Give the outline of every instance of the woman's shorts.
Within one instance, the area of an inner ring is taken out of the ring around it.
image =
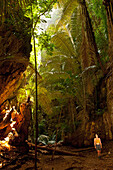
[[[99,144],[100,145],[96,145],[96,150],[101,150],[101,145]]]

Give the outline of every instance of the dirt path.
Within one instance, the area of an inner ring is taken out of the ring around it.
[[[113,168],[113,141],[110,141],[103,144],[102,156],[101,159],[98,158],[95,149],[94,150],[81,152],[79,154],[81,155],[77,156],[72,156],[56,155],[54,156],[54,160],[50,159],[53,157],[50,155],[39,154],[38,156],[37,167],[38,170],[112,170]],[[20,166],[17,167],[19,160],[15,163],[15,169],[24,170],[34,170],[34,158],[32,155],[30,158],[30,153],[28,153],[28,157],[26,156],[23,163],[20,159]],[[63,147],[60,147],[61,150],[61,148],[69,151],[74,152],[75,148],[67,146]],[[11,165],[6,169],[11,169]],[[14,166],[13,164],[13,168],[14,170]]]

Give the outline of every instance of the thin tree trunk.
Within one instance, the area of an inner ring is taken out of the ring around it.
[[[33,29],[32,33],[34,46],[34,50],[35,64],[35,81],[36,95],[35,101],[36,107],[36,114],[35,129],[36,130],[35,137],[35,170],[37,170],[37,146],[38,132],[38,96],[37,81],[37,60],[36,56],[37,58],[36,53],[35,40],[34,31],[34,27],[31,29]],[[33,19],[32,6],[31,6],[32,20],[32,26],[33,24]]]

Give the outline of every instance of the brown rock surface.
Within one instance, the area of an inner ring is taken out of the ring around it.
[[[17,90],[21,82],[22,76],[22,74],[25,70],[29,62],[29,58],[31,49],[30,40],[31,37],[27,33],[23,35],[22,33],[17,31],[15,27],[5,24],[4,24],[0,26],[0,67],[0,104],[1,106],[4,102],[6,100],[13,96],[15,91]]]

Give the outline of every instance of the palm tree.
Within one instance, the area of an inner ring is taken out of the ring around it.
[[[67,28],[59,30],[53,35],[51,39],[51,43],[54,43],[55,47],[54,52],[53,50],[52,56],[47,55],[45,51],[42,51],[42,60],[43,64],[40,69],[40,73],[42,73],[42,78],[43,76],[44,80],[41,84],[41,86],[45,87],[51,94],[52,101],[57,99],[60,103],[60,105],[67,107],[68,104],[68,108],[69,124],[75,131],[75,119],[76,109],[74,104],[76,95],[78,99],[77,104],[81,107],[83,107],[83,91],[81,82],[79,76],[77,76],[80,72],[80,64],[77,55],[74,41],[73,40],[72,35],[68,27]],[[49,33],[49,29],[51,30],[55,30],[55,28],[53,25],[47,30]]]

